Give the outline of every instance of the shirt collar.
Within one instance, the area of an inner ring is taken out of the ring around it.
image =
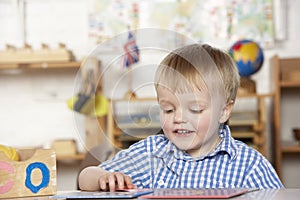
[[[220,143],[212,154],[214,155],[220,152],[227,152],[230,157],[230,161],[234,159],[237,155],[238,146],[237,145],[234,138],[232,138],[230,129],[228,125],[226,125],[220,130],[219,134],[222,139]]]
[[[156,145],[153,151],[153,155],[157,157],[164,158],[168,157],[171,153],[177,159],[184,160],[185,154],[185,152],[178,149],[166,136],[162,135],[164,141],[157,144],[154,145]]]

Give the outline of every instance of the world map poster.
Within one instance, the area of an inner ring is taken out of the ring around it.
[[[270,48],[274,46],[273,0],[173,0],[158,0],[154,1],[142,0],[139,1],[135,0],[93,0],[90,6],[89,13],[89,38],[95,42],[99,42],[112,37],[125,31],[130,27],[130,29],[149,28],[158,28],[172,30],[183,34],[198,42],[202,42],[211,43],[217,46],[229,48],[235,42],[240,39],[250,39],[255,41],[265,48]]]

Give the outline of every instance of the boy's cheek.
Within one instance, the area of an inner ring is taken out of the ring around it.
[[[170,122],[169,122],[165,119],[161,118],[160,123],[161,121],[161,127],[164,133],[164,134],[168,134],[168,132],[170,132],[172,128],[170,124]]]
[[[167,131],[169,128],[170,130],[170,128],[167,122],[163,120],[161,122],[161,126],[164,131]]]
[[[170,123],[171,118],[166,116],[164,113],[160,113],[160,122],[162,127],[165,126],[169,121]]]
[[[210,121],[211,123],[211,119],[207,117],[203,117],[199,118],[196,117],[189,119],[189,121],[195,129],[200,131],[202,132],[208,129],[211,124]]]

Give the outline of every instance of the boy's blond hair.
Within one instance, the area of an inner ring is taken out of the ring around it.
[[[191,92],[198,90],[209,89],[208,84],[213,85],[210,89],[214,92],[223,93],[227,105],[228,104],[235,101],[239,85],[240,77],[236,65],[230,56],[225,52],[205,44],[202,45],[198,44],[192,44],[180,48],[168,54],[159,65],[155,77],[155,87],[162,86],[166,86],[174,92],[182,93]]]

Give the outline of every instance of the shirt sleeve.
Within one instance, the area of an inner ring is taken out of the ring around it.
[[[128,149],[123,150],[119,152],[110,160],[104,162],[99,166],[105,170],[112,172],[122,172],[127,175],[131,177],[134,185],[135,184],[138,188],[143,188],[143,184],[146,174],[146,172],[150,170],[149,166],[150,166],[149,162],[148,155],[146,148],[146,141],[140,141],[138,142],[133,145]]]
[[[262,158],[260,162],[258,163],[257,167],[253,167],[246,181],[246,187],[249,188],[272,189],[275,189],[284,188],[284,187],[279,178],[275,170],[268,160],[266,158]]]

